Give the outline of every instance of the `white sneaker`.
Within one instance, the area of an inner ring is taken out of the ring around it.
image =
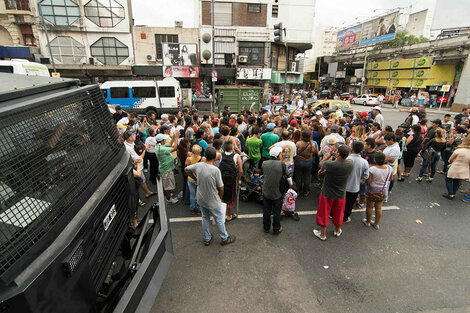
[[[342,229],[341,228],[339,232],[334,231],[334,236],[336,237],[340,237],[342,233]]]
[[[349,217],[348,216],[347,220],[343,221],[343,225],[344,224],[351,222],[351,218]]]
[[[326,236],[324,237],[321,236],[321,231],[314,229],[313,228],[313,232],[316,237],[321,240],[324,241],[327,239]]]
[[[369,223],[367,223],[367,219],[365,218],[362,219],[363,224],[367,227],[370,227],[372,225]]]
[[[168,203],[172,204],[176,204],[178,201],[178,199],[173,198],[169,198],[171,199],[168,199]]]

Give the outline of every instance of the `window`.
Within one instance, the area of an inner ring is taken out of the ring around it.
[[[7,10],[23,10],[30,11],[29,1],[27,0],[5,0],[5,6]]]
[[[214,24],[217,26],[232,26],[232,3],[226,3],[216,2],[214,5]]]
[[[84,6],[85,12],[85,16],[90,20],[97,25],[101,27],[114,27],[121,22],[125,18],[124,7],[120,5],[120,4],[113,0],[91,0]]]
[[[265,48],[264,43],[260,42],[240,42],[239,45],[239,55],[247,56],[248,60],[247,64],[252,65],[264,65],[264,50]]]
[[[59,36],[55,38],[50,42],[53,58],[62,64],[81,64],[86,57],[85,46],[81,43],[69,36]]]
[[[77,4],[71,0],[42,0],[40,3],[42,14],[46,20],[55,25],[59,26],[63,26],[70,25],[77,21],[80,16],[79,8]]]
[[[154,87],[133,87],[132,90],[132,97],[135,98],[156,98],[156,88]]]
[[[279,8],[278,5],[273,5],[272,8],[272,18],[278,18],[278,12]]]
[[[125,87],[113,87],[111,88],[110,89],[110,97],[113,98],[129,98],[129,88]]]
[[[13,73],[13,67],[11,66],[0,66],[0,73]]]
[[[261,13],[261,4],[248,4],[248,13]]]
[[[156,59],[160,59],[159,60],[163,59],[162,46],[161,44],[164,43],[178,43],[178,35],[171,35],[161,34],[157,34],[155,35],[156,49]]]
[[[123,62],[129,55],[129,51],[128,47],[114,37],[102,37],[90,46],[92,56],[99,60],[101,63],[109,65],[117,65]]]
[[[158,92],[159,90],[159,96],[162,98],[170,98],[175,97],[175,88],[173,87],[159,87]]]

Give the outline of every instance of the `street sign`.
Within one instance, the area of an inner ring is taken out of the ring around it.
[[[451,85],[443,85],[441,89],[441,91],[445,92],[449,92],[451,87]]]
[[[217,82],[217,70],[216,72],[215,70],[211,72],[212,82]]]

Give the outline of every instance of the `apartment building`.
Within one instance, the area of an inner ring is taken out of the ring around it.
[[[251,1],[253,0],[214,1],[214,32],[212,32],[212,13],[210,1],[196,0],[195,6],[201,13],[199,17],[200,60],[201,66],[200,75],[204,86],[210,86],[210,75],[213,61],[218,74],[218,85],[242,84],[260,86],[266,89],[271,83],[276,91],[284,82],[286,65],[288,66],[287,83],[291,85],[302,84],[303,80],[302,73],[297,55],[310,47],[312,37],[315,0],[287,0],[281,1],[273,0]],[[286,29],[285,41],[287,46],[287,52],[284,44],[274,43],[274,25],[281,21]],[[214,52],[212,46],[214,40]]]
[[[0,46],[6,47],[5,49],[1,49],[0,58],[31,58],[32,54],[39,52],[39,45],[36,25],[35,24],[35,2],[28,0],[0,0]]]
[[[44,25],[38,28],[39,40],[41,48],[42,60],[46,59],[48,63],[54,62],[57,70],[63,76],[80,78],[85,80],[98,81],[109,79],[116,77],[131,76],[131,67],[134,63],[134,56],[131,30],[132,20],[132,12],[130,0],[39,0],[37,4],[44,21]],[[47,27],[52,56],[48,50],[46,34],[43,27]],[[39,17],[38,22],[42,21]]]

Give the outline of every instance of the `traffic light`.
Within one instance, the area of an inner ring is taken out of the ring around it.
[[[282,42],[284,41],[283,28],[283,24],[281,23],[277,23],[279,24],[275,24],[274,27],[275,31],[274,32],[274,41],[277,42]]]

